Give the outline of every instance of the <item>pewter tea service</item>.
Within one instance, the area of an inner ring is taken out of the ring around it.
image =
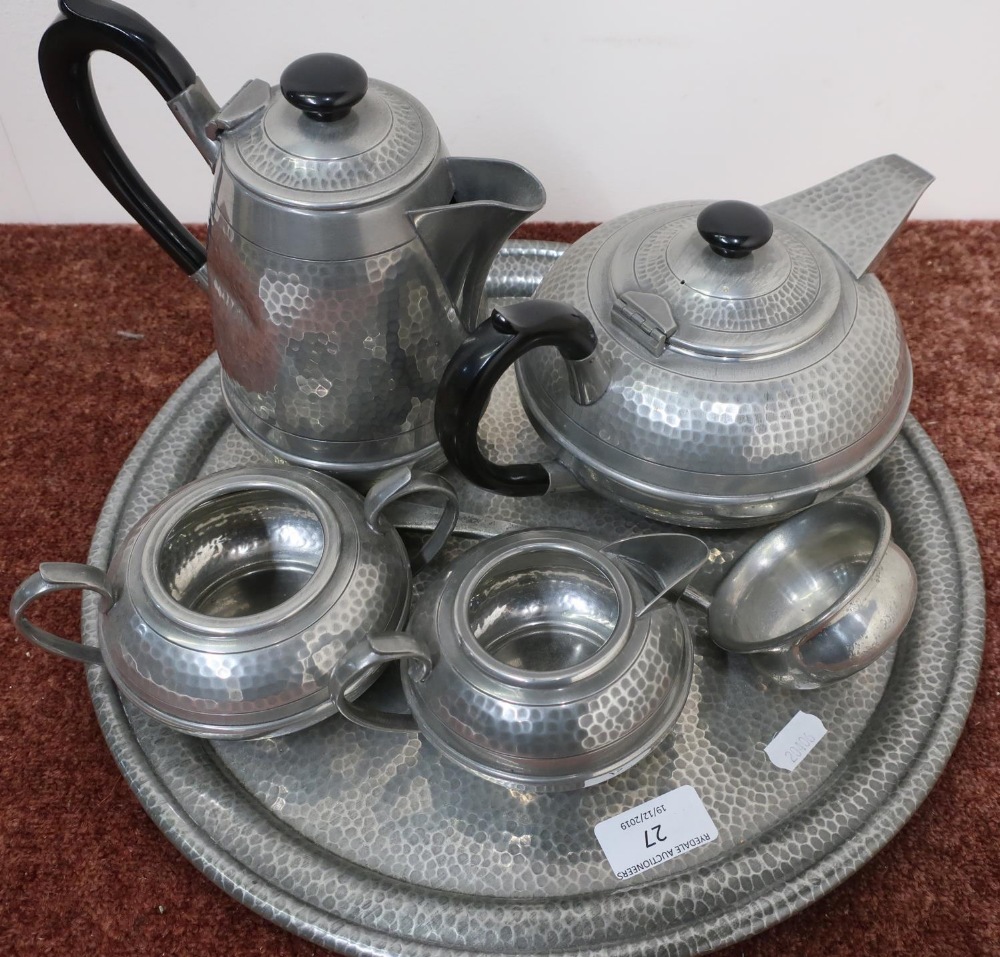
[[[344,56],[317,53],[297,60],[283,72],[279,87],[251,79],[221,108],[178,50],[144,18],[110,0],[60,0],[61,17],[44,33],[38,53],[42,77],[53,108],[79,152],[112,194],[209,296],[225,397],[234,421],[255,442],[283,459],[363,481],[399,464],[438,463],[432,406],[442,370],[461,340],[478,324],[485,276],[504,240],[544,202],[544,189],[523,167],[499,160],[450,157],[433,119],[417,99],[393,85],[369,78],[360,65]],[[136,173],[105,121],[89,73],[89,58],[94,51],[110,51],[136,66],[155,87],[215,173],[206,248],[177,221]]]
[[[869,717],[903,685],[917,656],[911,619],[925,594],[889,520],[903,511],[891,477],[904,470],[913,371],[902,327],[873,269],[932,178],[901,156],[883,156],[761,207],[737,200],[663,202],[619,216],[552,255],[548,271],[495,277],[513,230],[545,203],[542,183],[509,160],[451,157],[427,108],[342,54],[312,53],[290,63],[276,85],[254,78],[220,107],[179,51],[146,20],[112,0],[62,0],[38,50],[43,82],[58,119],[103,184],[208,296],[218,359],[209,361],[213,438],[182,452],[144,445],[123,472],[169,472],[125,519],[100,527],[92,565],[47,561],[15,591],[9,611],[18,633],[40,648],[86,664],[133,728],[179,748],[157,764],[156,775],[185,779],[170,814],[216,831],[198,866],[243,889],[225,870],[267,858],[246,898],[267,901],[272,879],[296,930],[334,899],[336,945],[366,951],[474,952],[488,932],[513,953],[571,952],[566,927],[584,927],[593,952],[657,938],[663,912],[691,926],[720,898],[778,914],[782,907],[747,895],[788,863],[801,901],[816,884],[799,861],[826,839],[803,798],[829,793],[839,816],[874,790],[851,766],[878,735],[865,735]],[[177,222],[132,167],[105,120],[88,69],[94,51],[121,56],[150,80],[214,173],[205,246]],[[717,838],[698,837],[690,857],[624,885],[597,848],[595,826],[686,786],[699,789]],[[842,719],[794,778],[766,764],[764,744],[798,711],[813,707]],[[40,598],[67,589],[86,590],[84,643],[44,631]],[[878,757],[876,775],[901,756],[912,707]],[[196,420],[203,394],[191,388],[162,421]],[[920,566],[924,529],[902,520],[895,531]],[[585,921],[545,912],[554,900],[571,902]],[[461,898],[458,919],[439,919],[440,904]],[[220,801],[216,781],[247,798]],[[188,760],[207,760],[205,776],[191,775]]]

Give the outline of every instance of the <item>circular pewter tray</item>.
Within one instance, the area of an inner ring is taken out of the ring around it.
[[[558,951],[614,957],[705,952],[759,932],[823,895],[859,868],[895,834],[930,790],[958,738],[974,692],[982,650],[984,594],[976,543],[960,494],[932,443],[912,417],[880,466],[852,491],[879,497],[893,516],[894,536],[914,562],[920,584],[916,612],[896,651],[853,678],[817,692],[796,692],[765,687],[741,659],[728,657],[707,642],[702,612],[684,607],[694,632],[697,662],[691,694],[675,731],[653,754],[621,777],[586,790],[550,795],[522,795],[478,779],[446,763],[415,735],[370,732],[335,717],[296,735],[254,742],[206,742],[169,731],[122,702],[103,670],[90,668],[90,691],[105,737],[131,787],[160,829],[200,870],[236,899],[299,935],[351,955],[533,954]],[[184,383],[157,416],[124,466],[107,500],[93,540],[90,561],[103,567],[130,525],[172,489],[207,472],[263,459],[230,424],[219,389],[217,359],[211,357]],[[621,883],[615,878],[592,832],[598,822],[687,783],[694,786],[720,832],[717,840]],[[534,499],[502,498],[460,483],[468,534],[450,545],[451,555],[500,522],[577,527],[611,540],[655,526],[581,491]],[[494,457],[507,460],[543,454],[508,376],[497,388],[483,432]],[[563,246],[511,242],[498,259],[489,290],[492,296],[528,296]],[[799,709],[819,716],[829,732],[793,773],[772,766],[762,749]],[[709,591],[733,559],[761,532],[706,533],[714,559],[695,583]],[[84,598],[84,641],[96,644],[96,598]],[[377,686],[391,703],[396,693],[391,674]],[[441,559],[422,575],[440,571]]]

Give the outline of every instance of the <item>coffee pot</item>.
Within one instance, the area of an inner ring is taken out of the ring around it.
[[[485,277],[497,252],[513,230],[545,201],[539,181],[520,166],[499,160],[450,157],[429,112],[407,92],[367,76],[362,66],[344,56],[322,53],[303,57],[286,68],[277,88],[260,79],[249,80],[221,109],[178,50],[144,18],[112,0],[60,0],[61,17],[46,30],[39,47],[40,71],[52,106],[77,149],[112,194],[209,296],[224,395],[237,426],[262,447],[288,461],[363,480],[391,467],[439,458],[433,421],[434,393],[448,359],[479,319]],[[114,53],[138,68],[155,87],[215,173],[206,247],[164,207],[132,166],[104,118],[89,72],[90,55],[97,50]]]

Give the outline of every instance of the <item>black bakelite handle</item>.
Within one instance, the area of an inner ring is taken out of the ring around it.
[[[89,67],[90,55],[97,50],[113,53],[133,65],[147,78],[166,101],[175,97],[195,81],[195,72],[178,50],[150,23],[130,9],[109,0],[59,0],[60,17],[43,33],[38,53],[42,81],[54,111],[79,153],[115,198],[188,274],[196,273],[206,262],[206,251],[200,242],[171,214],[134,169],[108,125],[95,93]]]
[[[701,235],[716,254],[728,258],[743,258],[769,241],[773,233],[773,224],[764,210],[749,203],[735,200],[727,200],[713,203],[703,209],[697,218],[697,227]]]
[[[480,486],[510,496],[541,495],[549,489],[549,474],[542,465],[534,463],[502,466],[489,461],[480,450],[478,440],[479,425],[493,389],[504,372],[520,357],[532,349],[544,345],[556,345],[565,360],[581,360],[591,355],[598,344],[591,322],[566,304],[549,300],[528,300],[494,310],[490,318],[476,329],[457,350],[445,371],[437,393],[435,411],[435,425],[439,441],[447,457],[467,479]]]
[[[319,53],[301,57],[285,68],[280,79],[280,88],[284,98],[310,118],[324,122],[334,121],[346,117],[354,106],[362,100],[368,90],[368,77],[361,64],[343,55],[328,53]]]

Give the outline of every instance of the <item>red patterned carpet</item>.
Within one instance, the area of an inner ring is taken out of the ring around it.
[[[913,352],[916,384],[913,411],[941,450],[965,496],[982,549],[990,604],[987,649],[978,694],[963,737],[940,782],[908,825],[874,860],[830,895],[784,923],[725,952],[728,957],[1000,954],[1000,657],[1000,223],[915,222],[905,229],[878,270],[897,306]],[[129,227],[0,227],[0,387],[3,391],[0,484],[0,593],[4,600],[41,560],[84,560],[102,501],[129,451],[160,406],[212,348],[207,300],[139,230]],[[34,650],[0,621],[3,672],[0,723],[0,954],[159,955],[202,957],[309,955],[324,952],[257,917],[201,876],[152,824],[120,775],[103,741],[91,708],[82,668]],[[77,634],[79,594],[54,598],[43,613],[49,628]],[[537,224],[521,235],[570,240],[585,230],[580,224]]]

